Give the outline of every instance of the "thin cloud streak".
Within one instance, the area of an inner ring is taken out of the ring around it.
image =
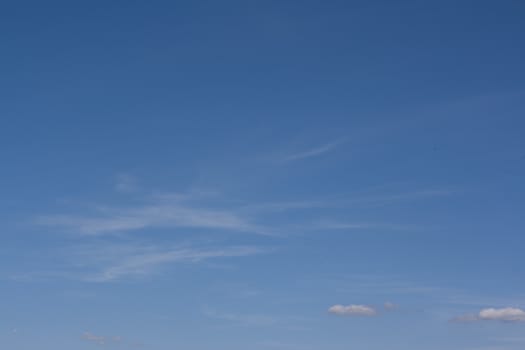
[[[343,198],[340,196],[315,200],[283,201],[260,203],[252,205],[245,205],[242,209],[254,212],[282,212],[294,210],[306,210],[324,208],[337,208],[361,206],[381,206],[399,202],[421,200],[428,198],[445,197],[453,195],[454,191],[447,189],[438,189],[428,189],[394,193],[389,194],[347,195]]]
[[[288,222],[276,224],[271,221],[262,221],[270,215],[278,215],[289,210],[307,210],[313,207],[326,207],[356,205],[370,202],[413,200],[442,195],[450,193],[443,190],[425,190],[384,196],[380,195],[332,200],[263,203],[255,206],[239,204],[235,206],[225,205],[223,198],[213,193],[213,200],[209,201],[210,194],[201,192],[176,194],[170,193],[142,197],[143,202],[134,206],[120,207],[99,207],[98,211],[90,215],[48,215],[37,218],[37,223],[66,231],[83,235],[82,239],[91,239],[96,241],[90,246],[86,246],[76,251],[67,270],[58,268],[41,274],[22,276],[22,279],[46,278],[45,279],[61,277],[79,279],[88,282],[108,282],[131,278],[145,277],[159,272],[164,267],[179,263],[195,263],[227,257],[239,257],[265,253],[266,251],[257,247],[220,247],[200,246],[195,244],[183,246],[146,246],[129,243],[130,236],[121,234],[136,231],[146,231],[152,229],[197,229],[220,233],[245,233],[278,236],[282,237],[284,232],[288,235],[298,232],[302,233],[314,230],[407,230],[409,226],[369,222],[340,222],[327,219],[315,222]],[[113,243],[120,240],[118,244]]]
[[[390,203],[397,202],[405,201],[418,200],[426,198],[441,197],[448,196],[452,195],[454,192],[448,189],[427,189],[425,190],[413,191],[401,193],[363,196],[349,199],[345,202],[348,204],[359,204],[363,205],[367,204],[374,205],[386,205]]]
[[[333,150],[343,143],[345,141],[339,140],[330,143],[319,146],[315,148],[310,149],[287,155],[287,156],[283,157],[282,162],[290,162],[319,156]]]
[[[95,245],[85,248],[75,254],[76,263],[86,267],[89,271],[85,271],[78,277],[87,282],[110,282],[130,278],[144,277],[158,272],[160,268],[177,263],[194,264],[214,259],[252,256],[268,252],[268,250],[252,246],[213,247],[205,248],[186,246],[163,248],[156,246],[145,246],[133,244],[104,244],[100,246]]]
[[[132,208],[120,208],[107,210],[97,216],[90,217],[70,215],[54,215],[37,217],[36,222],[42,225],[58,227],[87,235],[99,235],[151,228],[190,228],[213,229],[262,234],[271,234],[269,231],[250,222],[233,211],[201,208],[190,206],[182,202],[168,202],[162,201],[151,205],[145,205]]]
[[[388,204],[451,195],[452,191],[444,189],[430,189],[409,192],[390,194],[378,194],[332,198],[327,198],[319,200],[288,201],[251,204],[238,204],[234,206],[222,198],[216,198],[211,202],[206,202],[206,194],[199,193],[189,194],[162,194],[151,197],[143,197],[144,203],[129,207],[100,207],[97,212],[91,215],[76,215],[72,214],[44,215],[37,217],[35,222],[40,225],[54,227],[74,233],[91,236],[120,233],[154,228],[175,229],[182,228],[216,230],[234,232],[240,232],[273,236],[280,236],[286,230],[297,228],[296,224],[274,228],[257,223],[256,219],[269,214],[277,214],[288,211],[301,210],[305,211],[317,208],[331,208],[379,206]],[[331,229],[364,229],[369,228],[402,229],[408,229],[408,226],[394,224],[326,221],[315,223],[307,223],[308,228]],[[222,203],[221,208],[216,207]]]
[[[105,283],[131,279],[136,280],[144,279],[163,272],[169,268],[178,265],[191,265],[206,264],[209,268],[214,266],[211,262],[223,259],[240,258],[272,253],[274,249],[263,247],[246,245],[216,246],[189,244],[172,245],[148,244],[137,242],[111,242],[98,240],[90,244],[67,247],[67,254],[58,254],[59,263],[53,267],[40,271],[34,270],[29,274],[11,276],[10,280],[21,282],[33,282],[61,280],[72,280],[90,283]]]
[[[407,225],[401,225],[381,223],[365,222],[359,223],[361,222],[348,222],[326,221],[321,221],[317,223],[313,223],[304,229],[315,230],[376,230],[408,231],[416,229],[416,227]]]

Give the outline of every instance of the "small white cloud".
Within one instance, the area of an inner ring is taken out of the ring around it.
[[[514,322],[525,321],[525,311],[521,309],[508,307],[509,308],[503,308],[499,309],[491,308],[484,309],[479,312],[479,319],[484,320],[490,320],[503,321]]]
[[[525,322],[525,310],[518,308],[508,307],[506,308],[489,308],[483,309],[477,314],[471,314],[461,315],[451,320],[457,322],[464,322],[487,321],[514,322]]]
[[[346,305],[348,306],[337,304],[339,305],[334,305],[329,308],[328,312],[338,315],[343,316],[373,316],[377,315],[377,311],[373,308],[368,306],[362,305]]]

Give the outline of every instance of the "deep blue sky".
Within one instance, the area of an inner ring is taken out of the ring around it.
[[[416,350],[520,350],[525,346],[524,218],[525,208],[525,4],[521,1],[290,1],[4,1],[0,6],[0,235],[0,347],[13,350],[126,349],[171,350],[252,349],[315,350],[325,349]]]

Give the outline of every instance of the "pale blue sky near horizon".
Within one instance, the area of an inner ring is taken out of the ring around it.
[[[525,346],[524,234],[525,230],[525,47],[523,43],[525,4],[521,1],[360,1],[320,0],[126,1],[27,1],[0,3],[0,161],[0,347],[11,350],[128,349],[172,350],[250,349],[315,350],[324,349],[417,350],[522,350]]]

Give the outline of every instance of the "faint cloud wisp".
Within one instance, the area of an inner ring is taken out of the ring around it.
[[[195,264],[212,259],[240,257],[245,257],[265,253],[266,251],[257,247],[247,246],[217,247],[203,248],[188,246],[183,246],[167,248],[162,248],[158,246],[146,246],[134,244],[106,244],[99,246],[95,245],[85,248],[76,254],[75,259],[89,270],[83,272],[81,279],[88,282],[108,282],[135,277],[143,277],[156,273],[161,267],[177,263]]]
[[[324,154],[333,150],[339,146],[345,141],[341,140],[338,140],[333,142],[329,143],[313,148],[289,154],[283,157],[281,161],[286,163],[287,162],[291,162],[319,156]]]

